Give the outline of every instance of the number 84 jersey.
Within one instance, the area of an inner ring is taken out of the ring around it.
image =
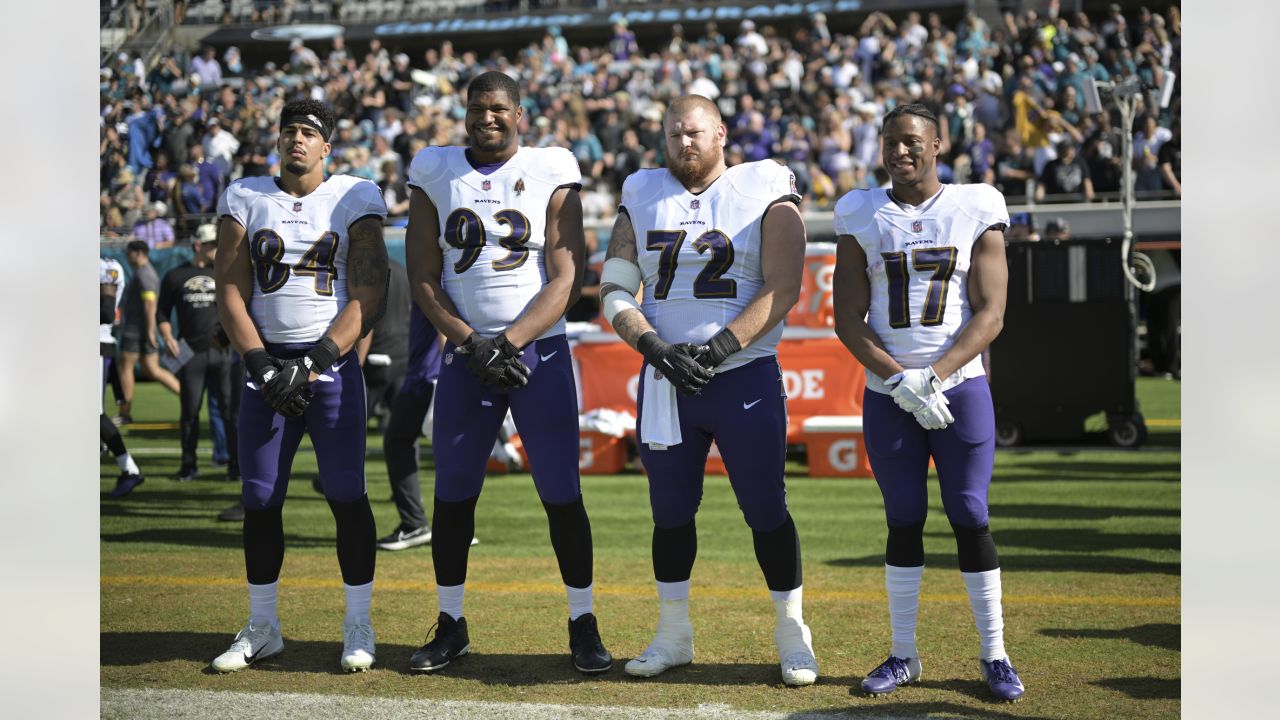
[[[940,192],[918,207],[898,205],[885,189],[853,190],[838,201],[833,222],[837,235],[853,235],[866,255],[871,297],[867,322],[893,358],[906,368],[924,368],[937,360],[949,349],[972,314],[966,284],[974,243],[989,229],[1003,230],[1010,222],[1003,196],[994,187],[983,184],[956,185],[944,184]],[[948,384],[985,374],[979,356],[962,368]],[[868,371],[868,389],[888,393],[881,380]]]
[[[347,278],[348,227],[366,216],[384,218],[388,213],[378,187],[368,180],[346,175],[332,175],[305,197],[295,197],[281,190],[272,176],[245,177],[230,184],[219,200],[218,214],[232,218],[244,228],[254,276],[253,296],[250,305],[251,316],[266,341],[276,343],[314,342],[322,336],[347,303]]]
[[[461,146],[423,148],[415,155],[408,172],[408,185],[423,190],[436,208],[439,221],[439,244],[443,254],[442,287],[468,325],[487,338],[505,331],[523,312],[547,282],[545,249],[548,206],[553,194],[562,187],[580,189],[581,175],[576,158],[567,148],[521,148],[499,168],[486,175],[473,168]],[[550,337],[566,333],[563,317],[540,337]]]
[[[703,192],[693,195],[666,169],[643,169],[629,176],[623,185],[621,202],[633,226],[644,287],[642,311],[664,342],[703,344],[739,315],[764,285],[761,267],[762,227],[764,213],[776,202],[799,202],[793,175],[786,166],[770,159],[731,166]],[[758,358],[774,354],[784,328],[782,322],[717,367],[719,373]]]

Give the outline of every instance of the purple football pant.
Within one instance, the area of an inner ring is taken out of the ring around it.
[[[531,342],[520,359],[532,370],[527,386],[511,391],[486,388],[465,367],[470,356],[458,353],[452,343],[446,344],[436,390],[433,430],[433,448],[436,466],[435,497],[446,502],[458,502],[478,496],[483,488],[486,466],[509,407],[528,458],[535,486],[541,500],[554,506],[572,502],[580,496],[578,409],[571,354],[566,336],[560,335]]]
[[[977,529],[988,524],[988,492],[994,464],[995,418],[987,377],[977,377],[965,381],[944,393],[955,421],[943,430],[927,431],[918,424],[913,415],[898,408],[891,397],[868,389],[864,393],[863,417],[865,445],[876,481],[882,491],[888,526],[905,526],[924,522],[928,511],[927,479],[931,455],[937,469],[942,500],[947,517],[954,526]]]
[[[302,417],[286,417],[275,412],[246,375],[238,419],[239,459],[242,481],[242,500],[247,511],[281,506],[285,498],[293,460],[305,431],[311,438],[315,450],[322,488],[327,499],[339,502],[353,502],[366,493],[364,472],[367,422],[364,378],[356,354],[351,350],[310,385],[314,397]],[[289,359],[304,355],[314,344],[268,344],[266,350],[275,357]]]
[[[762,532],[774,531],[787,520],[784,476],[787,418],[781,369],[775,356],[768,356],[715,376],[696,397],[677,394],[682,443],[660,450],[651,450],[638,433],[639,453],[649,478],[651,508],[655,526],[666,529],[680,527],[692,521],[701,502],[706,460],[713,439],[719,449],[740,509],[750,529]],[[637,403],[639,416],[643,418],[644,373],[642,371]]]

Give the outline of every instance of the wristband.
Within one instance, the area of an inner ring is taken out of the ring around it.
[[[311,371],[319,374],[328,370],[337,360],[341,354],[337,345],[330,337],[324,335],[306,355]]]

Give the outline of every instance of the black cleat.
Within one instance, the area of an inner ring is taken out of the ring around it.
[[[570,640],[569,645],[572,661],[576,669],[581,672],[591,674],[607,672],[612,668],[612,657],[608,650],[604,647],[598,631],[596,619],[592,613],[586,613],[568,622],[568,627]]]
[[[437,620],[435,637],[412,655],[410,661],[410,670],[429,673],[443,668],[455,659],[470,653],[470,646],[465,617],[455,620],[445,612],[441,612]]]
[[[245,512],[242,504],[238,502],[236,504],[220,512],[217,516],[218,521],[237,522],[243,522],[245,517]]]
[[[194,480],[198,475],[198,470],[196,466],[182,466],[170,479],[176,482],[186,482]]]
[[[107,494],[111,497],[121,497],[129,494],[138,486],[144,483],[145,480],[142,474],[131,474],[124,471],[118,478],[116,486]]]

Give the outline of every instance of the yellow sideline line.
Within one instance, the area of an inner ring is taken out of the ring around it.
[[[1067,606],[1180,607],[1180,597],[1137,597],[1106,595],[1079,595],[1007,594],[1002,597],[1005,603]],[[244,587],[244,581],[238,578],[188,576],[131,575],[127,576],[101,576],[101,587],[172,586],[180,587],[207,586]],[[562,594],[565,586],[551,583],[521,582],[468,582],[468,590],[512,594]],[[806,589],[805,596],[807,600],[882,601],[886,595],[882,591],[827,590]],[[611,585],[595,588],[596,595],[638,598],[653,598],[655,590],[649,585]],[[282,585],[287,589],[341,589],[341,580],[309,577],[282,578]],[[710,586],[694,588],[697,596],[719,599],[736,599],[756,593],[755,589]],[[380,590],[429,592],[435,588],[433,582],[394,580],[376,580],[376,587]],[[960,593],[922,593],[922,602],[967,602],[967,595]]]
[[[1180,428],[1181,424],[1180,419],[1173,419],[1155,418],[1153,419],[1146,419],[1145,422],[1149,427],[1171,427]]]

